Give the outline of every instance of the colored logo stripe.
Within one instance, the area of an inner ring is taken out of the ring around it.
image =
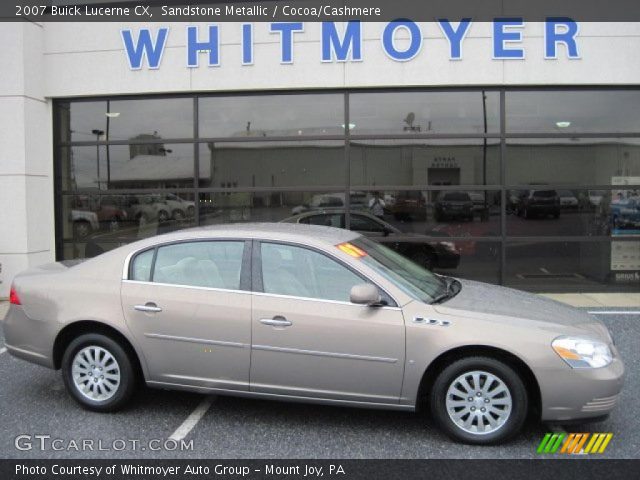
[[[589,435],[588,433],[571,433],[567,438],[560,452],[561,453],[572,454],[576,454],[580,452]]]
[[[605,450],[609,443],[613,435],[612,433],[595,433],[591,438],[585,449],[585,453],[597,453],[602,454]]]
[[[566,435],[565,433],[547,433],[540,444],[537,450],[537,453],[554,453],[557,451]]]
[[[613,436],[613,433],[596,433],[592,434],[586,433],[546,433],[537,449],[537,454],[552,454],[556,453],[567,454],[603,454]]]

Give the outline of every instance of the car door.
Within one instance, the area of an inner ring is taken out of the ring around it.
[[[371,307],[349,303],[351,286],[367,282],[364,278],[336,259],[322,252],[304,246],[262,241],[254,244],[253,271],[254,285],[252,323],[251,390],[256,392],[344,400],[384,403],[397,403],[401,392],[403,372],[405,336],[402,311],[394,306],[384,307]]]
[[[240,240],[208,240],[173,243],[146,250],[132,258],[128,279],[122,282],[121,298],[127,324],[143,353],[148,367],[150,381],[183,385],[248,391],[250,352],[251,317],[250,273],[248,267],[250,260],[250,243]]]

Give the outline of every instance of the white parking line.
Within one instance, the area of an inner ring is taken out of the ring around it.
[[[175,431],[169,438],[175,441],[179,441],[185,438],[206,413],[215,399],[215,396],[207,396],[195,409]]]
[[[2,347],[1,349],[0,347],[0,354],[2,354],[6,352],[7,351],[6,347]]]
[[[640,315],[640,311],[600,311],[594,310],[596,311],[588,311],[589,314],[608,315]]]

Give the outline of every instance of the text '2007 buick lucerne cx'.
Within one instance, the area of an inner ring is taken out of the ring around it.
[[[588,421],[605,416],[613,409],[623,384],[624,368],[608,329],[586,312],[512,289],[436,275],[393,251],[354,232],[321,226],[281,224],[242,224],[186,230],[138,241],[75,265],[53,264],[29,270],[15,277],[10,296],[11,304],[4,326],[7,348],[14,356],[60,370],[70,395],[85,408],[97,411],[114,411],[126,404],[139,380],[157,388],[412,411],[425,406],[446,433],[459,441],[482,444],[501,442],[518,433],[529,413],[544,421]]]

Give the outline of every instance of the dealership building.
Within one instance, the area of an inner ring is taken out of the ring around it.
[[[415,243],[416,258],[438,272],[538,292],[640,292],[640,37],[640,23],[599,23],[552,19],[542,23],[513,20],[487,22],[423,22],[105,23],[0,23],[0,206],[0,298],[7,297],[12,276],[28,267],[58,260],[85,258],[152,235],[196,226],[242,222],[280,221],[299,214],[302,222],[351,228],[386,243]],[[444,262],[443,252],[457,261]]]

